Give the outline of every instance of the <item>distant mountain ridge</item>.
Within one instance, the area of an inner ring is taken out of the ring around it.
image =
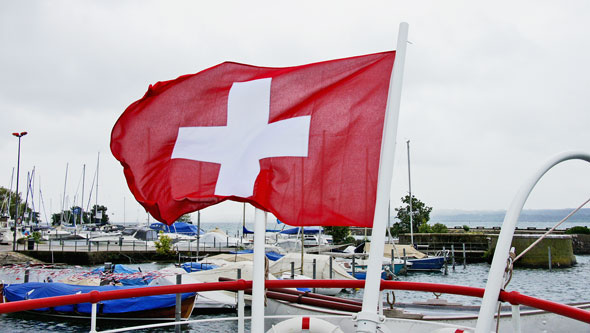
[[[431,222],[435,223],[440,222],[502,222],[504,218],[506,211],[472,211],[450,210],[434,210],[431,214]],[[569,209],[541,209],[523,210],[518,221],[527,222],[557,222],[563,219],[575,209],[573,208]],[[590,208],[583,208],[567,220],[570,222],[590,222]]]

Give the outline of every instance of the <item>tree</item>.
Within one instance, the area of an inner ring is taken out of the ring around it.
[[[1,207],[0,215],[4,216],[8,212],[9,217],[16,219],[16,207],[17,195],[15,192],[3,187],[0,187],[0,209]],[[19,205],[19,215],[22,217],[25,211],[31,212],[31,210],[26,203],[19,194],[18,196],[19,200],[18,199]],[[10,200],[10,206],[8,210],[7,209],[8,203]]]
[[[95,223],[108,224],[109,220],[109,217],[106,212],[107,212],[108,208],[106,206],[100,205],[93,205],[93,206],[88,213],[89,213],[91,217],[90,221]],[[96,217],[96,214],[98,214],[99,218]]]
[[[403,205],[395,210],[397,213],[396,218],[400,221],[395,223],[394,223],[390,230],[392,234],[397,236],[402,233],[410,233],[410,196],[407,195],[401,198]],[[422,202],[412,195],[412,211],[413,231],[417,232],[422,225],[426,225],[430,219],[430,214],[433,208],[427,206]]]
[[[354,239],[351,235],[349,226],[326,226],[328,227],[324,227],[324,232],[327,234],[332,236],[333,244],[354,243]]]
[[[192,224],[192,218],[190,214],[185,214],[178,218],[177,222],[181,222],[190,223]]]

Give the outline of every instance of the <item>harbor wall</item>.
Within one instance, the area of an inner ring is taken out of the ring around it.
[[[516,262],[515,266],[521,267],[538,268],[549,268],[549,247],[551,258],[551,268],[570,267],[576,263],[576,259],[573,250],[572,235],[548,235]],[[517,235],[512,239],[512,247],[514,247],[517,255],[524,251],[530,245],[538,239],[539,235],[527,234]],[[498,235],[490,235],[490,242],[489,260],[490,262],[497,242]]]
[[[574,254],[590,254],[590,235],[588,234],[575,234],[573,235],[572,236],[572,241]]]

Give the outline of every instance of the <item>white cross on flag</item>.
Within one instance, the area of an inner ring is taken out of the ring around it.
[[[280,220],[291,225],[334,225],[371,226],[374,212],[381,141],[390,76],[396,52],[381,53],[285,68],[266,68],[226,62],[200,72],[150,86],[145,96],[128,107],[114,126],[111,137],[111,150],[123,166],[128,185],[135,197],[156,219],[170,224],[182,215],[229,199],[247,202],[272,213]]]

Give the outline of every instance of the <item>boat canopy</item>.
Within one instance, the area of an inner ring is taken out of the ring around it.
[[[323,229],[320,227],[304,227],[304,234],[318,234]],[[283,234],[297,234],[300,232],[300,228],[298,227],[294,228],[292,228],[284,230],[279,233]]]
[[[105,291],[138,288],[138,286],[90,286],[72,285],[61,283],[51,283],[32,282],[20,284],[12,284],[4,287],[4,291],[6,299],[11,302],[29,299],[36,299],[56,296],[71,295],[82,293],[88,293],[94,290]],[[174,307],[176,303],[176,294],[170,294],[168,295],[160,295],[109,300],[104,300],[100,302],[100,312],[105,314],[110,313],[123,313],[139,311],[145,311],[168,307]],[[72,312],[87,313],[91,313],[91,303],[79,303],[81,304],[58,306],[53,308],[54,311],[67,313]],[[195,293],[182,293],[182,300],[195,295]],[[35,311],[49,311],[51,308],[40,308]]]
[[[158,231],[162,231],[168,233],[177,233],[186,235],[191,236],[196,236],[197,234],[201,235],[205,232],[201,229],[200,231],[195,225],[183,222],[176,222],[169,226],[163,223],[159,222],[155,222],[150,225],[151,229]]]

